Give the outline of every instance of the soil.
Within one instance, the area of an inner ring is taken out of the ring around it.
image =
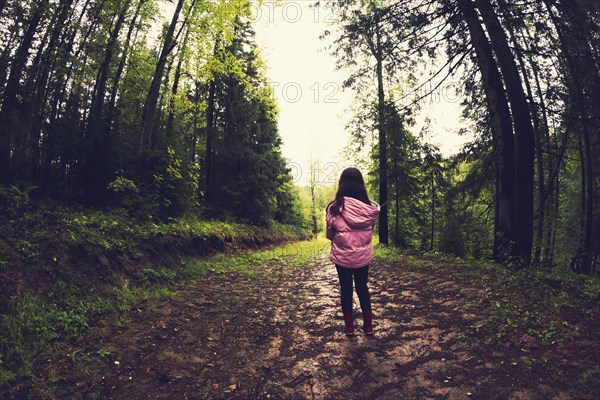
[[[355,295],[356,337],[345,337],[338,295],[337,278],[334,267],[322,253],[308,265],[298,268],[276,265],[266,266],[258,276],[248,277],[232,274],[202,276],[195,282],[177,283],[171,289],[178,293],[176,299],[138,305],[127,329],[111,324],[97,324],[79,343],[65,344],[52,363],[53,371],[38,370],[40,376],[52,377],[53,398],[62,399],[454,399],[596,399],[590,388],[580,389],[582,373],[600,366],[600,347],[594,336],[597,332],[583,330],[579,336],[551,343],[541,343],[538,339],[523,338],[518,346],[498,342],[487,344],[473,333],[473,327],[487,318],[483,288],[469,286],[452,276],[376,260],[371,265],[369,282],[375,316],[373,336],[365,336],[361,329],[361,315]],[[41,389],[47,382],[31,380],[18,383],[13,387],[14,398],[40,398]]]

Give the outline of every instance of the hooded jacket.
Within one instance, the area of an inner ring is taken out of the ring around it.
[[[379,204],[372,202],[368,205],[357,199],[344,196],[344,204],[341,209],[341,215],[332,215],[330,211],[331,205],[327,208],[326,218],[327,226],[326,236],[332,241],[330,256],[330,260],[337,265],[349,268],[358,268],[363,267],[370,263],[373,257],[372,244],[372,231],[380,210]]]

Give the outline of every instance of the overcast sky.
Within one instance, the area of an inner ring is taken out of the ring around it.
[[[327,43],[318,38],[327,29],[334,29],[332,23],[335,17],[328,9],[310,7],[312,0],[277,2],[264,1],[261,7],[254,5],[257,40],[262,50],[262,56],[268,67],[267,74],[273,85],[280,109],[279,127],[283,142],[283,153],[290,161],[299,184],[305,183],[311,159],[327,168],[326,175],[335,174],[334,170],[340,170],[350,163],[339,155],[349,140],[349,135],[344,126],[352,119],[351,109],[354,96],[350,91],[342,91],[341,85],[350,72],[335,70],[335,59],[324,49]],[[456,134],[461,125],[459,99],[454,92],[454,86],[451,81],[444,85],[432,96],[422,102],[422,110],[412,131],[418,135],[426,116],[432,120],[433,136],[427,140],[439,146],[445,156],[456,153],[467,139]]]
[[[267,74],[272,84],[280,110],[279,119],[279,128],[283,141],[282,151],[292,164],[293,172],[299,183],[306,182],[311,159],[328,168],[327,175],[336,175],[335,169],[342,169],[347,163],[340,155],[342,148],[349,142],[349,136],[345,129],[348,119],[345,112],[352,100],[352,94],[341,89],[345,74],[335,70],[335,60],[324,49],[325,43],[318,38],[327,27],[328,16],[323,9],[309,8],[311,1],[287,1],[281,4],[264,2],[261,8],[255,7],[256,17],[255,26],[258,42],[262,50],[262,56],[268,67]]]

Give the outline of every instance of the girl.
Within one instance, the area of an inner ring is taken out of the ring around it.
[[[368,266],[373,257],[372,250],[372,231],[379,213],[379,205],[369,199],[361,172],[355,168],[347,168],[341,174],[335,199],[327,206],[326,213],[327,226],[326,231],[327,238],[332,241],[330,259],[336,266],[339,279],[342,308],[345,324],[345,333],[349,336],[354,335],[352,306],[353,288],[353,279],[358,295],[363,317],[363,331],[368,335],[373,334],[372,321],[373,316],[371,308],[370,295],[367,285],[368,277]]]

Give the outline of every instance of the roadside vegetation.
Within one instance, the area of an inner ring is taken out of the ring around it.
[[[0,385],[10,384],[22,378],[32,378],[34,365],[55,349],[58,343],[77,341],[85,335],[90,326],[110,322],[123,327],[128,326],[130,314],[140,302],[156,302],[177,298],[172,286],[200,274],[230,271],[247,271],[258,265],[275,262],[285,255],[285,251],[263,250],[257,253],[242,250],[291,242],[308,238],[309,234],[302,226],[294,226],[271,222],[260,226],[228,221],[206,220],[187,215],[164,222],[132,218],[123,210],[78,209],[49,202],[37,202],[33,204],[16,204],[0,217],[0,288]],[[311,253],[294,252],[302,264]],[[235,251],[244,255],[243,262],[229,254]],[[215,254],[214,258],[203,258]]]

